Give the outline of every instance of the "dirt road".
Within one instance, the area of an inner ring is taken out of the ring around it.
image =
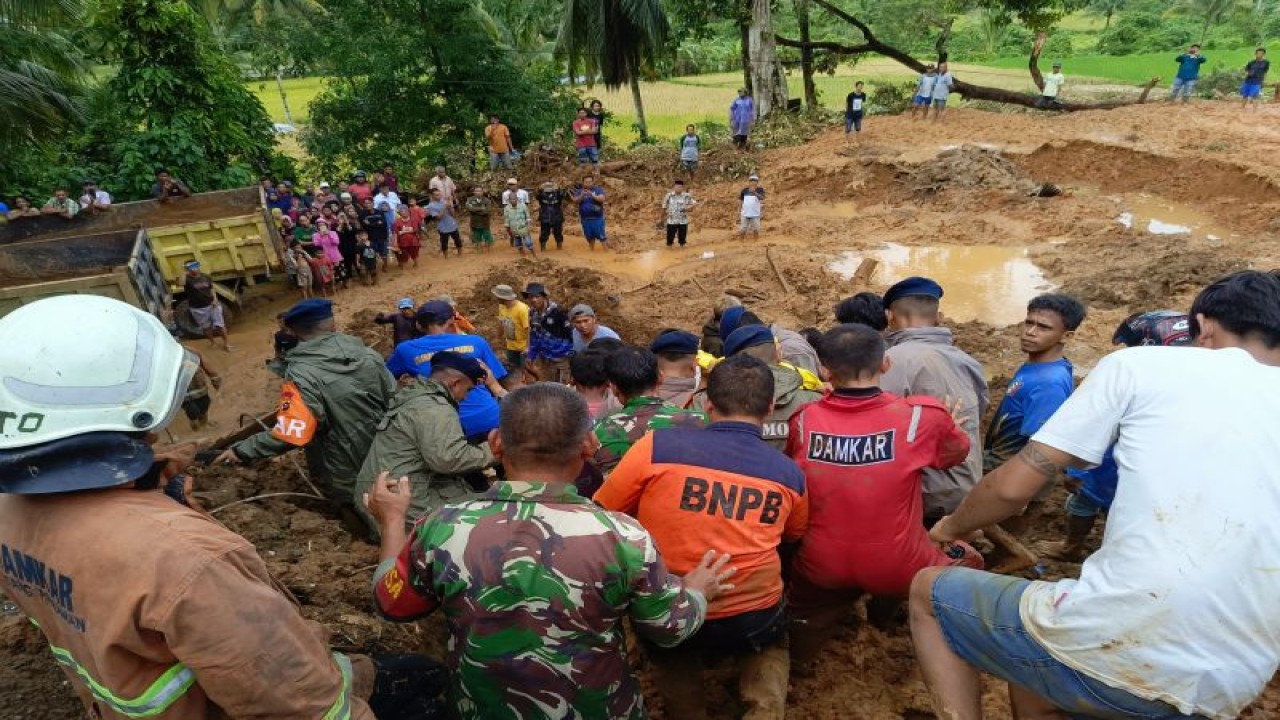
[[[380,286],[340,292],[335,300],[340,323],[383,349],[389,344],[385,329],[370,325],[371,312],[391,309],[401,295],[422,301],[448,291],[491,340],[497,329],[489,286],[543,280],[562,303],[589,302],[624,339],[644,343],[662,327],[700,328],[717,293],[731,290],[767,319],[795,327],[828,325],[834,303],[853,290],[847,278],[864,257],[881,261],[870,287],[879,290],[907,274],[931,274],[948,290],[942,302],[963,347],[983,362],[997,386],[1020,363],[1015,328],[1028,298],[1053,286],[1074,293],[1089,304],[1091,314],[1067,353],[1082,375],[1108,350],[1111,331],[1129,312],[1186,307],[1197,288],[1231,269],[1280,267],[1280,199],[1277,195],[1280,107],[1245,115],[1234,104],[1208,103],[1185,107],[1157,105],[1062,116],[951,111],[943,124],[873,116],[856,144],[834,129],[806,145],[761,153],[757,163],[767,194],[763,239],[748,243],[731,238],[742,180],[718,177],[734,151],[718,147],[704,159],[705,174],[691,184],[698,200],[689,249],[666,249],[654,225],[670,168],[623,164],[606,174],[610,233],[620,253],[589,253],[571,218],[566,250],[519,262],[509,248],[444,260],[428,256],[418,270],[392,271]],[[377,551],[351,537],[309,501],[272,500],[233,507],[219,517],[255,542],[274,570],[304,603],[304,613],[329,624],[337,647],[364,651],[443,650],[439,621],[404,627],[380,623],[368,611],[367,584]],[[837,637],[816,677],[794,680],[789,718],[933,718],[904,626],[886,632],[848,627]],[[261,297],[232,330],[233,354],[195,342],[228,381],[215,399],[213,435],[235,425],[239,414],[269,409],[276,386],[263,367],[276,314],[293,300],[282,287]],[[14,616],[1,621],[0,703],[9,718],[75,718],[75,703],[36,631]],[[259,493],[301,488],[292,464],[282,460],[258,469],[204,472],[197,482],[212,507]],[[736,715],[728,667],[713,671],[707,693],[718,718]],[[1059,537],[1064,529],[1055,511],[1033,521],[1030,539]],[[1280,692],[1273,686],[1245,717],[1277,717]],[[990,718],[1009,717],[1002,691],[990,682],[985,696]],[[1077,565],[1048,564],[1045,578],[1075,573]],[[1045,182],[1064,191],[1054,198],[1033,195]],[[767,245],[789,287],[788,294],[766,258]],[[180,420],[173,435],[187,437]]]

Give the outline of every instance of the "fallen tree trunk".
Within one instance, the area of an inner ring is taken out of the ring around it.
[[[812,41],[807,43],[779,36],[774,37],[778,45],[803,49],[820,49],[843,55],[877,54],[891,59],[917,72],[923,73],[927,65],[909,54],[878,39],[867,24],[853,15],[825,0],[809,0],[836,17],[854,26],[863,35],[863,43],[853,45],[830,41]],[[970,100],[985,100],[1034,108],[1040,108],[1040,97],[1028,93],[972,84],[956,78],[952,91]],[[1067,102],[1057,104],[1051,109],[1065,111],[1111,109],[1145,102],[1150,92],[1159,81],[1158,77],[1147,82],[1137,100],[1113,100],[1088,103]],[[1042,79],[1037,85],[1042,86]]]

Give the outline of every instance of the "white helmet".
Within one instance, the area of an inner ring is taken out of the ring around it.
[[[158,318],[118,300],[92,295],[65,295],[45,299],[20,307],[0,320],[0,449],[21,448],[92,432],[147,432],[162,429],[179,409],[189,383],[200,365],[198,357],[175,341]]]

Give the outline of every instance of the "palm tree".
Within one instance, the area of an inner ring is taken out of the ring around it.
[[[86,67],[77,45],[69,37],[85,10],[78,0],[0,0],[0,125],[12,130],[1,134],[0,144],[11,142],[38,141],[81,120],[78,98]]]
[[[488,24],[494,28],[494,36],[517,54],[517,61],[526,64],[536,59],[551,59],[558,22],[554,17],[562,8],[562,0],[480,0],[476,7]]]
[[[1211,29],[1221,24],[1233,15],[1245,9],[1248,5],[1247,0],[1181,0],[1171,9],[1172,13],[1190,16],[1201,21],[1202,26],[1199,41],[1203,42]]]
[[[639,84],[641,75],[652,70],[665,45],[671,27],[659,0],[565,0],[563,17],[557,41],[556,55],[566,59],[570,77],[575,77],[581,69],[591,82],[598,76],[609,90],[616,90],[626,83],[630,86],[638,118],[637,127],[642,140],[648,139],[647,127]]]

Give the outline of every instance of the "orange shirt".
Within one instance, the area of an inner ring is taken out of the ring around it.
[[[739,569],[730,582],[736,587],[709,603],[708,620],[774,607],[781,599],[783,591],[779,543],[799,541],[807,528],[809,511],[803,475],[794,462],[762,440],[759,427],[745,423],[719,422],[702,429],[665,429],[653,431],[634,444],[592,499],[605,508],[633,515],[652,534],[671,572],[683,575],[695,567],[708,549],[731,554],[730,564]]]
[[[487,125],[485,129],[485,136],[488,142],[490,152],[498,154],[502,154],[509,153],[512,148],[511,138],[509,129],[505,124],[500,123]]]

